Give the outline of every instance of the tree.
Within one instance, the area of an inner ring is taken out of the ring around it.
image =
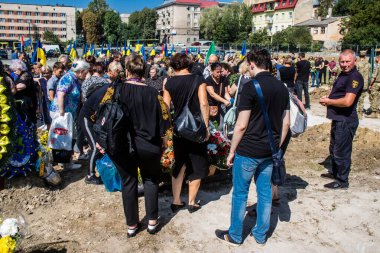
[[[99,19],[99,20],[102,24],[104,21],[105,15],[108,10],[110,10],[108,5],[105,0],[94,0],[88,4],[88,8],[87,9],[95,14],[96,14]]]
[[[255,45],[262,44],[266,45],[270,43],[270,36],[268,35],[268,31],[265,27],[264,29],[261,29],[258,31],[250,34],[247,40],[247,44]]]
[[[205,39],[214,40],[215,40],[214,35],[219,23],[220,23],[222,16],[221,8],[217,6],[205,9],[202,13],[202,15],[200,21],[200,37]]]
[[[83,32],[83,16],[84,12],[82,12],[76,11],[75,15],[76,21],[76,33],[77,35],[81,35]]]
[[[380,42],[380,2],[376,0],[353,0],[348,7],[348,15],[350,15],[349,19],[346,20],[341,27],[341,31],[344,35],[342,43],[344,47],[355,45],[370,46],[374,46]]]
[[[281,47],[289,46],[289,48],[295,49],[297,48],[301,50],[305,50],[309,48],[309,47],[312,43],[312,37],[308,28],[306,27],[289,27],[279,32],[275,33],[272,38],[272,44],[274,45],[278,45]]]
[[[61,42],[57,35],[52,32],[48,30],[46,30],[43,35],[44,35],[44,41],[49,42],[53,44],[59,44],[57,45],[61,44]]]
[[[151,39],[155,38],[156,28],[156,22],[158,18],[158,15],[155,10],[147,8],[142,9],[144,10],[134,12],[130,15],[128,23],[128,28],[127,30],[130,37],[131,38],[138,39],[136,38],[145,39]]]
[[[102,30],[99,26],[97,22],[98,21],[97,16],[96,14],[90,11],[86,11],[83,15],[83,29],[85,33],[86,42],[90,44],[94,43],[98,43],[101,39],[102,34]]]
[[[209,8],[203,11],[200,22],[200,37],[224,43],[229,42],[233,42],[240,43],[245,40],[247,40],[252,30],[252,19],[253,15],[251,11],[251,7],[244,4],[235,3],[221,8],[217,6],[215,7]]]
[[[105,15],[104,30],[104,36],[107,41],[112,44],[116,43],[119,40],[120,36],[121,19],[119,15],[119,14],[112,10],[111,11],[107,11]]]
[[[318,16],[322,17],[326,17],[328,14],[328,9],[333,7],[333,4],[334,0],[319,0],[319,4],[320,4],[318,8]]]

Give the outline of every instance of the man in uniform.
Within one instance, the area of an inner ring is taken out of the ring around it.
[[[332,173],[323,174],[320,176],[334,179],[336,180],[323,186],[331,189],[348,188],[349,184],[348,180],[351,164],[352,143],[359,123],[356,107],[363,89],[363,77],[358,71],[355,65],[356,56],[354,51],[347,49],[340,54],[339,60],[339,64],[342,70],[335,83],[329,96],[325,96],[320,99],[320,104],[327,106],[327,118],[331,119],[332,121],[330,137],[330,145],[329,149],[332,162]]]
[[[364,81],[364,85],[362,94],[359,99],[357,109],[357,111],[359,119],[362,119],[364,106],[364,100],[368,91],[369,84],[370,80],[370,65],[368,61],[366,61],[366,51],[360,51],[360,57],[358,62],[357,63],[357,68],[360,73],[363,77]]]
[[[373,118],[378,118],[379,114],[380,106],[380,56],[376,56],[376,65],[373,72],[370,86],[369,91],[370,89],[370,98],[371,106],[370,108],[372,112],[368,117]]]

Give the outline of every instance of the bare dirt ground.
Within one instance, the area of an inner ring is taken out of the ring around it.
[[[63,185],[58,189],[45,186],[40,179],[35,177],[19,178],[6,183],[7,189],[0,191],[0,212],[10,213],[18,211],[23,213],[29,224],[29,233],[20,246],[20,252],[131,252],[135,251],[146,252],[337,252],[367,253],[380,251],[380,133],[379,120],[367,119],[369,128],[360,127],[357,132],[353,147],[352,166],[350,177],[350,188],[346,190],[327,190],[322,186],[331,181],[319,177],[324,172],[329,165],[323,162],[328,155],[329,133],[330,125],[324,122],[324,109],[316,103],[315,97],[312,104],[313,126],[299,138],[292,139],[286,155],[288,179],[285,185],[279,188],[281,202],[272,208],[271,225],[266,246],[258,248],[249,234],[250,229],[255,223],[255,216],[247,214],[244,229],[245,239],[243,245],[237,248],[230,247],[217,240],[214,234],[215,229],[228,229],[229,223],[232,188],[230,179],[221,182],[203,183],[198,198],[203,201],[202,209],[192,214],[184,209],[173,215],[170,210],[171,194],[169,190],[161,191],[159,200],[161,231],[153,236],[146,232],[146,221],[143,219],[144,229],[134,239],[127,238],[126,228],[120,193],[107,193],[103,186],[86,185],[83,180],[86,174],[85,170],[62,173]],[[250,211],[256,202],[255,186],[252,182],[247,208]],[[140,215],[144,218],[144,199],[140,198]],[[187,200],[187,187],[184,187],[183,199]]]

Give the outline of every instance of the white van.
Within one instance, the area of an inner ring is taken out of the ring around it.
[[[51,50],[60,52],[60,48],[59,45],[43,45],[42,47],[45,51],[46,52],[47,52]]]

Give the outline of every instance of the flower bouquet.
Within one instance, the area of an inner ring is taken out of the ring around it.
[[[173,131],[174,130],[171,129],[167,130],[166,135],[164,139],[164,148],[165,146],[161,159],[161,164],[162,170],[166,173],[171,173],[172,169],[174,166],[175,161],[174,157],[173,140]]]
[[[211,129],[207,147],[208,159],[209,163],[219,168],[220,169],[228,169],[226,162],[231,143],[230,144],[230,140],[225,137],[221,132],[215,129]]]
[[[3,253],[12,253],[15,251],[17,244],[19,244],[24,237],[26,233],[27,225],[23,216],[21,215],[20,214],[18,218],[9,218],[2,220],[0,216],[0,252]]]
[[[53,160],[52,154],[52,150],[48,145],[48,141],[49,131],[45,130],[38,130],[37,134],[39,143],[40,144],[38,154],[39,158],[36,164],[36,169],[39,174],[39,176],[43,178],[47,183],[53,186],[57,186],[61,183],[61,179],[58,173],[57,174],[53,168],[52,162]]]

